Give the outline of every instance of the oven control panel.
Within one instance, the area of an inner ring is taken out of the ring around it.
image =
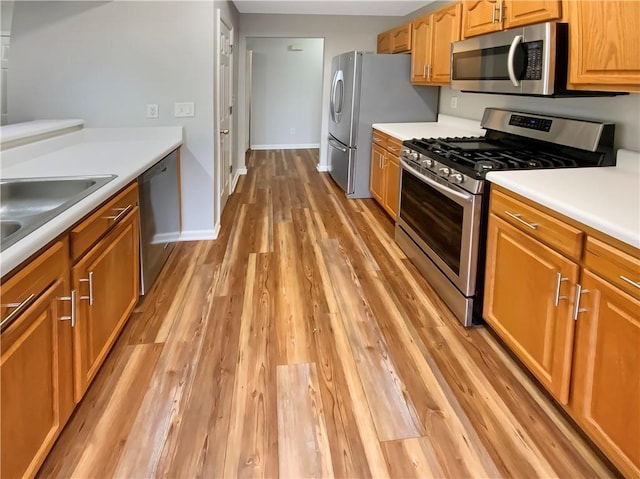
[[[549,132],[552,124],[552,120],[548,119],[538,118],[531,116],[515,114],[511,114],[509,122],[509,125],[511,125],[534,130]]]

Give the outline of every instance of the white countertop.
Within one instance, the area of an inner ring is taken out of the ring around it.
[[[373,128],[403,141],[414,138],[431,138],[440,137],[473,136],[484,135],[485,130],[480,127],[480,122],[476,120],[471,120],[439,114],[437,122],[388,123],[377,123],[372,125]]]
[[[626,150],[618,150],[616,167],[513,171],[497,171],[488,173],[487,179],[516,193],[628,244],[640,248],[640,153]]]
[[[85,129],[3,151],[0,167],[0,179],[55,176],[95,175],[116,174],[116,178],[74,205],[21,240],[0,252],[0,273],[6,274],[53,239],[63,233],[106,200],[127,185],[154,164],[183,143],[183,127],[155,127],[151,128],[105,128]]]
[[[85,121],[78,119],[70,119],[66,120],[37,120],[9,125],[5,125],[0,128],[0,144],[3,149],[8,147],[15,146],[20,143],[24,143],[38,139],[43,139],[49,136],[59,134],[62,132],[68,132],[82,129]]]

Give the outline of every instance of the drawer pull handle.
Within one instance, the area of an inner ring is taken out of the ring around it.
[[[556,289],[555,288],[554,305],[557,308],[559,304],[559,300],[562,300],[567,299],[567,296],[560,296],[560,290],[562,281],[563,282],[568,281],[569,278],[566,278],[562,277],[562,273],[558,272],[557,274]]]
[[[7,308],[15,308],[5,319],[0,322],[0,331],[3,330],[13,322],[33,301],[36,297],[36,295],[32,293],[25,300],[20,303],[9,303],[3,306]]]
[[[78,281],[83,282],[88,282],[89,284],[89,296],[80,296],[81,301],[82,300],[89,300],[89,305],[93,305],[94,300],[93,297],[93,272],[89,272],[88,275],[88,279],[81,279]]]
[[[74,328],[76,323],[76,291],[72,289],[70,296],[66,297],[59,297],[58,300],[63,301],[71,301],[71,316],[62,316],[58,319],[61,321],[65,321],[70,320],[72,329]]]
[[[505,210],[505,214],[530,228],[535,230],[538,228],[538,224],[532,223],[530,223],[526,221],[521,218],[521,214],[516,213],[512,213],[508,211]]]
[[[589,290],[585,289],[582,289],[582,285],[578,284],[577,283],[576,288],[575,302],[574,304],[573,319],[576,320],[578,319],[578,314],[582,312],[586,312],[588,310],[580,307],[580,303],[581,295],[589,293]]]
[[[103,217],[103,219],[112,220],[114,221],[114,223],[118,221],[124,216],[132,209],[133,205],[128,205],[127,207],[123,208],[113,208],[113,210],[119,211],[121,212],[117,215],[113,216],[109,216]]]
[[[640,282],[636,282],[622,275],[620,275],[620,279],[634,286],[635,287],[640,289]]]

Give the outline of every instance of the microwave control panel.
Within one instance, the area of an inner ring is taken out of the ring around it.
[[[524,42],[524,47],[526,51],[526,67],[523,79],[526,80],[540,80],[542,77],[542,63],[543,41]]]

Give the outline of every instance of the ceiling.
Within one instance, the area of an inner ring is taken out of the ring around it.
[[[331,0],[327,1],[305,0],[288,0],[282,1],[260,0],[232,0],[240,13],[283,14],[307,14],[330,15],[361,15],[384,16],[404,16],[428,4],[433,0],[356,0]]]

